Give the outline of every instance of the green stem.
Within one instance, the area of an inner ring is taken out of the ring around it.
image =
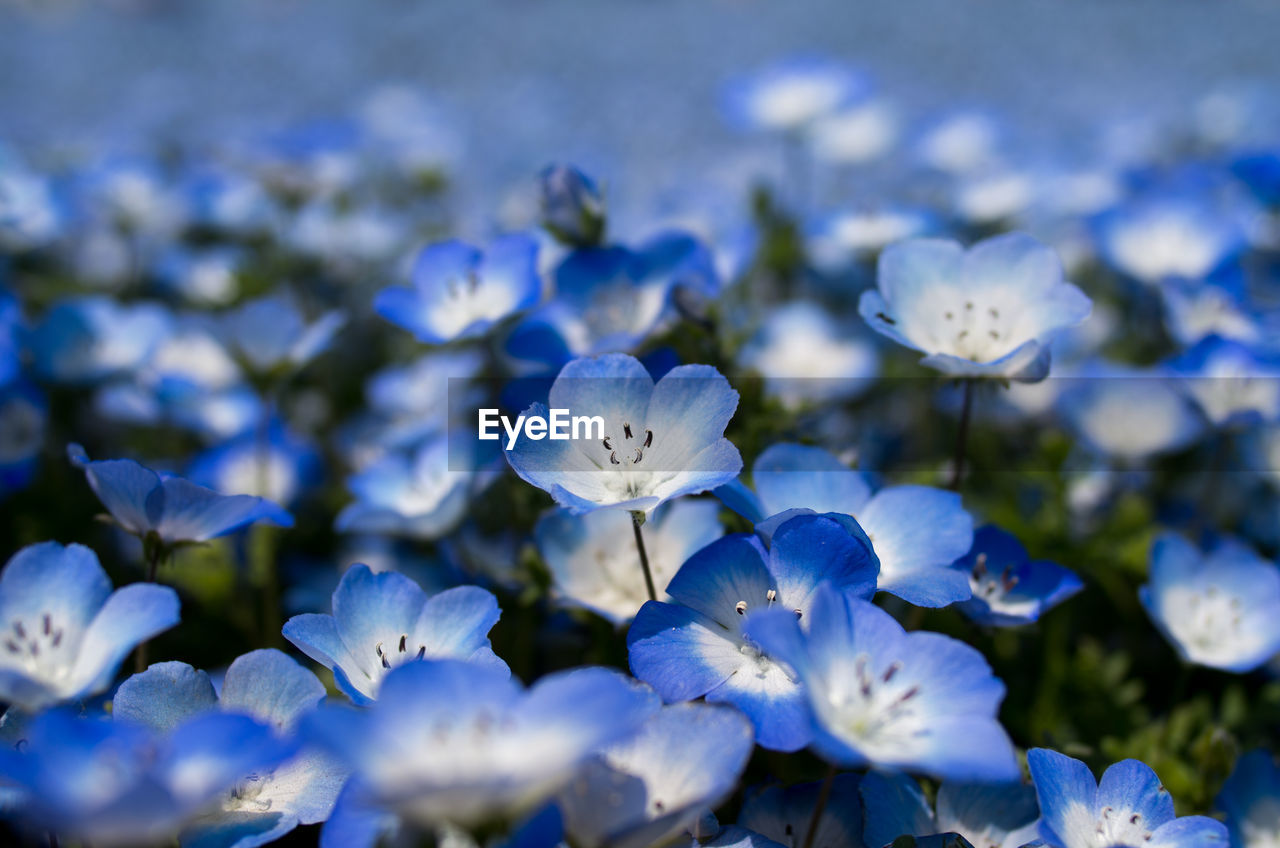
[[[632,512],[632,523],[635,540],[649,598],[652,602],[657,600],[657,595],[641,530],[641,526],[644,522],[644,514],[640,512]]]
[[[155,583],[157,579],[158,568],[164,552],[164,546],[157,542],[144,541],[144,552],[146,560],[146,582]],[[135,674],[145,671],[148,664],[149,640],[139,643],[135,651]]]

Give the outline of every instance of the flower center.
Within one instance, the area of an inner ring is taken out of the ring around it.
[[[384,648],[384,642],[378,642],[374,649],[376,656],[379,660],[382,668],[389,670],[395,665],[399,665],[410,660],[422,660],[425,656],[425,644],[418,645],[416,652],[411,652],[407,634],[402,634],[394,651]]]
[[[875,674],[870,667],[870,658],[864,653],[855,659],[853,681],[856,685],[843,691],[838,704],[845,725],[853,736],[863,739],[884,734],[915,714],[915,705],[920,692],[920,685],[907,685],[898,677],[903,665],[895,660],[881,673]],[[905,735],[917,735],[926,731],[922,729],[913,732],[897,727]]]
[[[15,618],[3,635],[4,656],[10,664],[20,665],[29,673],[48,678],[63,676],[70,672],[70,664],[60,661],[66,642],[63,627],[59,626],[50,612],[43,612],[27,620]]]
[[[1015,588],[1019,582],[1019,578],[1012,574],[1013,565],[1006,566],[998,575],[995,571],[988,569],[987,553],[981,553],[976,557],[975,564],[970,575],[970,584],[974,596],[988,602],[1000,600]]]
[[[621,426],[622,439],[618,439],[613,435],[606,435],[602,441],[602,446],[607,455],[607,461],[610,466],[622,466],[629,467],[638,465],[643,461],[645,451],[652,447],[654,440],[653,430],[646,429],[641,433],[635,430],[629,422],[623,422]]]

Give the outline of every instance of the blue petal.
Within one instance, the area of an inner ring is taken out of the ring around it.
[[[1088,832],[1072,831],[1073,826],[1079,827],[1081,817],[1075,812],[1080,806],[1096,815],[1097,809],[1097,783],[1085,763],[1048,749],[1036,748],[1028,751],[1027,760],[1042,816],[1040,830],[1045,841],[1053,845],[1070,846],[1085,844],[1081,839],[1093,842],[1093,818],[1087,820]]]
[[[1231,844],[1227,828],[1219,821],[1203,816],[1187,816],[1168,822],[1155,830],[1150,841],[1146,844],[1153,848],[1223,848]]]
[[[697,552],[684,564],[668,584],[667,591],[669,596],[734,632],[742,615],[736,612],[737,602],[764,603],[769,590],[778,588],[765,563],[765,552],[754,537],[739,534],[723,537]]]
[[[151,665],[146,671],[134,675],[121,684],[112,700],[112,716],[117,719],[124,719],[147,725],[165,734],[183,722],[200,713],[218,707],[218,697],[207,674],[181,662],[165,662]]]
[[[73,444],[68,447],[68,452],[74,464],[84,470],[91,487],[108,511],[125,530],[141,535],[151,528],[160,515],[149,515],[146,506],[149,494],[161,485],[161,480],[156,473],[130,460],[89,461],[80,446]]]
[[[282,731],[293,727],[298,717],[316,706],[326,696],[324,687],[314,674],[280,651],[273,649],[261,649],[239,656],[228,668],[223,681],[220,700],[223,709],[245,713]]]
[[[708,703],[729,703],[745,713],[755,727],[757,744],[766,749],[787,752],[797,751],[807,746],[813,738],[813,720],[804,688],[785,666],[776,662],[768,662],[764,668],[759,670],[750,666],[741,667],[723,683],[706,694]]]
[[[259,520],[283,527],[292,527],[293,520],[289,513],[273,502],[263,498],[247,495],[225,496],[181,478],[172,477],[164,480],[162,486],[162,512],[155,524],[155,529],[167,542],[204,541],[227,534]]]
[[[971,597],[968,578],[949,569],[950,565],[970,550],[973,540],[973,523],[956,493],[920,486],[900,486],[886,489],[876,494],[856,518],[869,536],[880,562],[880,588],[921,606],[941,606]],[[927,573],[930,579],[922,582],[922,573]]]
[[[41,626],[41,617],[46,611],[57,626],[67,630],[63,638],[71,638],[85,629],[111,593],[111,583],[92,549],[76,544],[66,546],[50,541],[27,546],[14,555],[0,573],[0,619],[7,623],[26,620],[31,627]]]
[[[937,832],[928,802],[916,781],[910,777],[902,774],[887,774],[872,771],[862,779],[859,791],[866,818],[864,841],[867,846],[887,846],[901,835],[924,836]]]
[[[685,606],[649,601],[640,609],[626,636],[630,667],[635,676],[649,684],[668,702],[690,700],[704,695],[725,681],[743,663],[743,657],[731,633],[711,619]]]
[[[869,547],[834,520],[818,516],[799,516],[782,525],[772,537],[768,568],[776,580],[780,598],[792,609],[807,610],[813,592],[822,581],[829,582],[834,588],[857,597],[870,598],[875,591],[879,565]]]
[[[489,656],[493,660],[488,633],[499,620],[501,612],[496,597],[490,592],[477,586],[459,586],[442,592],[430,598],[422,608],[413,631],[417,643],[427,646],[426,656],[467,659],[489,648]]]
[[[1113,810],[1124,812],[1126,818],[1140,814],[1147,830],[1154,830],[1175,817],[1173,800],[1152,769],[1138,760],[1128,759],[1114,764],[1104,772],[1098,784],[1097,805],[1100,810],[1110,806]]]
[[[871,497],[871,489],[864,475],[848,468],[833,455],[821,448],[780,442],[767,448],[757,459],[752,468],[752,481],[762,506],[762,517],[797,508],[808,508],[820,513],[833,512],[856,516]]]
[[[107,687],[123,659],[138,644],[178,624],[180,603],[176,592],[170,587],[140,583],[127,586],[113,593],[99,611],[86,631],[71,677],[80,694],[96,693]]]

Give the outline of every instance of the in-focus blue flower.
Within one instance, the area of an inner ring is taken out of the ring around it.
[[[576,247],[590,247],[598,245],[604,237],[606,218],[605,201],[601,190],[591,178],[575,167],[564,165],[552,165],[543,170],[539,178],[542,225],[561,242]]]
[[[25,743],[16,749],[0,745],[0,771],[20,792],[16,814],[27,825],[95,845],[122,846],[172,844],[179,832],[220,798],[259,771],[272,769],[292,755],[296,746],[277,737],[269,727],[246,715],[210,711],[177,723],[165,733],[127,720],[113,720],[96,716],[81,718],[71,709],[58,709],[39,715],[24,728]]]
[[[831,115],[865,96],[871,86],[863,75],[841,62],[815,56],[795,56],[783,60],[747,76],[733,80],[726,86],[723,95],[723,110],[733,124],[746,128],[770,131],[795,132],[805,129],[818,119]]]
[[[251,430],[201,453],[192,462],[188,470],[188,478],[193,482],[224,493],[255,495],[282,504],[291,504],[322,476],[323,470],[320,454],[312,443],[287,429],[279,419],[272,419],[264,434]]]
[[[1280,807],[1280,771],[1270,753],[1264,750],[1255,750],[1240,757],[1231,775],[1224,784],[1216,800],[1217,808],[1226,814],[1226,822],[1232,845],[1238,848],[1265,848],[1276,844],[1280,837],[1280,818],[1275,814]]]
[[[35,475],[45,437],[48,414],[48,404],[43,394],[34,386],[20,380],[7,384],[0,383],[0,498],[25,487]]]
[[[524,319],[505,341],[506,352],[515,359],[539,364],[554,371],[574,358],[635,349],[664,323],[679,292],[691,293],[700,298],[713,298],[721,286],[713,254],[703,242],[682,230],[660,233],[634,249],[620,245],[574,250],[557,266],[554,276],[554,298]]]
[[[540,518],[533,532],[538,548],[550,571],[555,594],[566,602],[587,608],[619,625],[630,621],[648,598],[645,583],[636,568],[636,551],[630,540],[632,517],[620,510],[600,510],[577,516],[559,507]],[[683,563],[697,551],[724,535],[718,515],[720,504],[713,499],[672,501],[658,508],[647,522],[646,547],[654,584],[661,598],[666,598],[665,587]]]
[[[765,536],[797,510],[853,516],[869,538],[880,564],[877,587],[918,606],[941,607],[971,597],[970,581],[949,566],[971,548],[973,539],[972,518],[963,508],[958,494],[938,489],[912,485],[888,487],[873,494],[868,476],[850,469],[823,448],[781,442],[764,450],[752,466],[753,491],[737,480],[715,492],[732,509],[757,525],[757,532]]]
[[[1052,249],[1024,233],[1009,233],[980,242],[967,249],[954,242],[935,239],[913,239],[890,246],[879,256],[877,289],[862,293],[858,310],[874,330],[901,344],[926,354],[922,363],[951,376],[976,378],[989,377],[1034,382],[1047,376],[1049,369],[1049,342],[1058,331],[1082,323],[1091,311],[1091,300],[1063,278],[1062,264]]]
[[[135,646],[179,623],[179,599],[172,588],[148,584],[134,584],[114,591],[94,552],[80,545],[63,546],[55,542],[44,542],[23,548],[9,560],[0,577],[0,700],[30,712],[102,692],[109,687],[121,662]]]
[[[790,848],[803,845],[821,789],[821,783],[807,783],[788,786],[774,785],[758,791],[748,790],[737,821],[740,826]],[[836,776],[831,784],[830,795],[819,820],[814,841],[815,848],[861,848],[864,814],[858,790],[861,776],[844,773]]]
[[[542,286],[537,266],[538,243],[528,235],[518,234],[497,238],[485,251],[456,239],[427,246],[419,255],[413,268],[412,287],[394,286],[379,291],[374,303],[374,310],[385,319],[411,332],[419,341],[436,344],[480,336],[501,320],[535,305],[541,296]]]
[[[118,526],[147,543],[156,543],[166,547],[209,540],[235,531],[259,521],[286,527],[293,526],[292,516],[274,502],[251,495],[224,495],[180,477],[161,474],[128,459],[90,461],[80,445],[68,445],[68,455],[74,465],[84,471],[89,484]]]
[[[28,340],[36,372],[54,381],[77,384],[97,382],[106,378],[130,374],[144,364],[171,329],[172,318],[161,306],[149,303],[121,304],[109,298],[96,296],[64,300],[54,305],[31,329]]]
[[[669,499],[710,490],[735,478],[741,468],[741,456],[723,433],[737,406],[738,394],[718,371],[705,365],[683,365],[670,370],[656,385],[643,365],[631,356],[615,354],[570,362],[560,372],[550,390],[548,405],[534,403],[524,414],[548,416],[548,408],[567,410],[571,416],[601,416],[604,421],[604,439],[519,440],[505,455],[514,470],[523,480],[548,492],[561,505],[576,515],[606,507],[647,513]]]
[[[693,829],[697,821],[732,793],[753,749],[752,725],[737,710],[694,703],[668,705],[649,718],[633,737],[608,747],[598,758],[587,763],[558,797],[571,843],[588,848],[645,848],[666,843],[681,833]]]
[[[1004,627],[1034,623],[1041,614],[1074,595],[1084,587],[1075,573],[1052,562],[1031,559],[1022,544],[1011,533],[989,524],[975,531],[973,547],[968,554],[955,562],[952,567],[968,575],[973,597],[959,604],[959,609],[979,624]]]
[[[879,371],[879,355],[868,339],[847,331],[821,306],[812,302],[796,301],[771,310],[755,338],[744,347],[739,358],[740,364],[764,377],[766,393],[793,409],[812,404],[838,402],[856,397],[868,389]]]
[[[944,782],[937,790],[936,813],[915,780],[905,775],[871,772],[864,777],[859,789],[866,816],[864,839],[865,845],[888,845],[902,835],[922,837],[951,833],[959,834],[972,845],[987,848],[1020,848],[1038,841],[1039,812],[1034,787],[1021,782],[997,783],[968,783]]]
[[[260,375],[301,368],[326,349],[346,321],[345,313],[331,309],[309,324],[296,303],[290,297],[274,295],[247,302],[223,316],[220,328],[223,341],[250,372]]]
[[[340,532],[374,533],[421,539],[436,539],[450,532],[463,520],[472,496],[493,477],[490,473],[450,468],[451,455],[448,436],[442,434],[429,440],[414,452],[390,451],[350,477],[346,483],[357,500],[344,507],[337,517],[335,525]]]
[[[1238,342],[1211,335],[1168,363],[1168,368],[1181,378],[1180,385],[1215,427],[1241,428],[1265,422],[1275,422],[1280,416],[1280,360],[1260,354]]]
[[[163,735],[195,717],[212,710],[247,715],[272,728],[282,740],[290,739],[301,716],[316,707],[325,697],[325,688],[315,675],[281,652],[269,648],[244,654],[231,663],[217,693],[207,674],[181,662],[158,663],[122,683],[112,701],[113,718],[148,726]],[[256,772],[221,796],[220,803],[188,824],[182,836],[182,844],[251,848],[274,841],[298,826],[327,820],[348,774],[330,755],[307,749],[273,769]]]
[[[1216,820],[1201,816],[1175,818],[1173,799],[1150,767],[1136,760],[1124,760],[1109,767],[1098,782],[1084,763],[1049,749],[1035,748],[1028,751],[1028,763],[1041,810],[1040,837],[1049,848],[1145,848],[1210,848],[1229,845],[1227,828]]]
[[[526,691],[502,669],[489,665],[440,660],[406,664],[386,676],[377,702],[365,710],[322,708],[305,721],[312,735],[351,766],[354,776],[338,805],[388,810],[421,826],[454,825],[465,829],[496,821],[513,821],[562,791],[589,758],[632,736],[658,707],[657,697],[617,672],[595,667],[546,675]]]
[[[1152,456],[1185,448],[1201,436],[1205,428],[1203,418],[1167,374],[1099,362],[1091,365],[1074,374],[1058,398],[1057,407],[1063,420],[1088,450],[1124,463],[1141,463]]]
[[[1237,540],[1223,539],[1207,553],[1202,553],[1182,537],[1168,532],[1158,537],[1152,548],[1149,581],[1138,593],[1152,620],[1187,662],[1235,672],[1252,671],[1280,651],[1280,578],[1280,569]]]
[[[666,588],[675,603],[647,602],[640,610],[627,635],[630,666],[635,676],[652,685],[668,703],[705,696],[708,702],[728,702],[745,712],[755,725],[759,745],[772,750],[796,751],[812,742],[812,730],[802,686],[788,666],[763,649],[743,631],[753,612],[777,607],[806,629],[815,591],[823,583],[850,597],[871,597],[878,567],[864,536],[854,523],[839,517],[803,516],[785,522],[774,535],[768,552],[755,536],[730,535],[702,549],[685,563]]]
[[[841,593],[824,583],[811,595],[807,633],[795,617],[780,610],[762,610],[746,620],[746,636],[793,670],[803,687],[806,717],[811,721],[815,750],[831,762],[844,767],[872,766],[892,770],[918,771],[943,780],[994,782],[1018,780],[1020,771],[1011,743],[996,716],[1006,690],[977,650],[949,637],[922,631],[906,632],[890,615],[867,601]]]
[[[1101,257],[1116,270],[1145,284],[1154,285],[1170,280],[1201,281],[1248,247],[1243,210],[1228,207],[1201,193],[1157,191],[1131,201],[1100,216],[1096,223],[1096,236]]]
[[[489,591],[473,586],[459,586],[428,597],[414,581],[396,572],[375,573],[362,563],[348,569],[332,596],[332,614],[305,614],[292,617],[283,627],[284,637],[317,662],[332,670],[337,686],[356,703],[367,704],[378,698],[384,678],[396,667],[416,660],[449,658],[468,661],[509,673],[505,664],[494,654],[487,634],[501,616],[496,598]]]

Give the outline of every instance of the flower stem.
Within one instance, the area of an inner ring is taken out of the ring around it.
[[[834,780],[837,774],[837,769],[835,765],[830,765],[822,783],[810,820],[804,840],[801,848],[813,848],[822,816],[829,800],[832,791]]]
[[[632,512],[632,524],[636,544],[648,594],[650,600],[657,601],[657,595],[642,534],[641,527],[644,521],[644,515],[640,512]]]
[[[971,416],[973,397],[973,379],[965,379],[963,383],[963,393],[962,408],[957,433],[951,479],[948,488],[954,491],[958,491],[963,477],[970,420]]]
[[[160,562],[164,552],[164,546],[157,542],[144,542],[144,549],[146,560],[146,582],[155,583]],[[140,673],[146,670],[148,663],[148,653],[149,641],[140,642],[135,651],[135,673]]]

